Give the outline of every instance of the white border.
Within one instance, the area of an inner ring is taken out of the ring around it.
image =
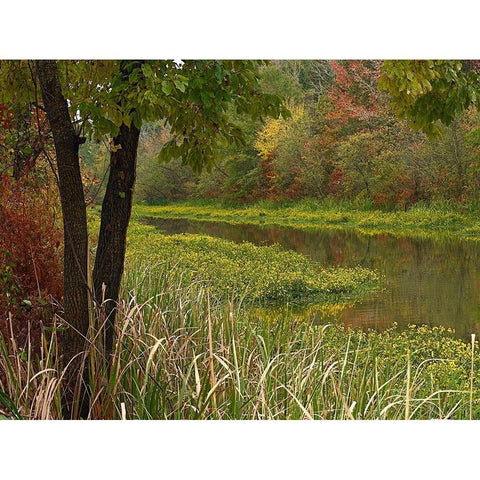
[[[0,58],[283,58],[331,59],[388,58],[480,58],[480,46],[478,34],[478,3],[473,0],[403,0],[398,2],[389,0],[244,0],[240,2],[224,0],[84,0],[72,3],[61,0],[19,0],[2,3],[2,25],[0,29]]]
[[[243,422],[223,421],[161,421],[137,422],[133,421],[87,422],[11,422],[1,422],[1,450],[2,478],[69,479],[146,479],[154,478],[177,479],[304,479],[311,478],[340,479],[440,479],[473,478],[470,474],[477,471],[478,443],[478,422],[445,421],[357,421],[270,421]]]

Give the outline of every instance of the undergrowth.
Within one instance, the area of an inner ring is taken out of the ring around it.
[[[17,182],[5,175],[0,176],[0,332],[7,336],[13,335],[19,343],[26,341],[27,332],[39,339],[41,324],[49,324],[56,306],[54,300],[60,300],[63,294],[62,267],[63,236],[61,223],[58,217],[58,200],[51,185],[25,178]],[[7,324],[8,315],[12,315],[15,321],[11,327]]]

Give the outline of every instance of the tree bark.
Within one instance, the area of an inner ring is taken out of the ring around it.
[[[38,76],[41,88],[44,106],[54,139],[64,230],[64,319],[70,326],[61,334],[61,360],[64,367],[75,358],[69,369],[71,375],[67,377],[67,390],[64,397],[66,403],[65,412],[72,418],[84,417],[88,412],[89,403],[86,371],[83,367],[84,361],[82,353],[86,350],[89,326],[89,300],[87,276],[88,252],[88,241],[86,207],[79,161],[79,142],[71,120],[66,99],[63,95],[56,60],[36,61]],[[78,375],[78,368],[83,368],[84,375]]]
[[[124,268],[127,230],[131,213],[133,192],[136,176],[137,149],[140,130],[132,124],[129,128],[123,124],[118,135],[114,139],[114,144],[117,148],[111,153],[110,170],[107,187],[102,205],[101,223],[93,273],[94,292],[97,305],[105,315],[100,317],[105,323],[104,336],[104,343],[107,365],[110,365],[111,355],[113,351],[113,338],[117,304],[121,280]]]

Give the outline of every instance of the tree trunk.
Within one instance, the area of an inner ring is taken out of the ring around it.
[[[116,311],[116,306],[118,299],[121,280],[123,272],[126,246],[126,237],[132,206],[133,189],[135,184],[137,151],[140,130],[132,124],[129,128],[122,124],[119,134],[114,138],[114,145],[119,148],[111,153],[110,170],[108,182],[102,205],[101,224],[93,274],[93,279],[95,298],[98,306],[105,315],[100,317],[105,323],[104,343],[107,365],[110,365],[111,356],[113,349],[113,339]]]
[[[86,350],[89,325],[89,300],[87,279],[88,243],[86,208],[78,154],[79,143],[68,110],[67,102],[63,95],[59,79],[56,60],[36,61],[38,75],[42,92],[43,101],[54,140],[64,228],[64,319],[70,325],[61,336],[61,347],[62,363],[64,367],[75,357],[69,369],[71,375],[67,377],[67,389],[64,397],[66,414],[71,418],[85,417],[88,413],[89,400],[86,371],[83,367],[84,357],[81,353]],[[79,371],[84,371],[83,375],[78,375]]]

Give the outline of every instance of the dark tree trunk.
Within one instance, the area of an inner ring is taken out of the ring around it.
[[[87,279],[88,244],[86,208],[78,154],[79,142],[69,114],[67,102],[63,95],[59,79],[56,61],[46,60],[36,62],[44,105],[54,140],[64,228],[64,319],[71,326],[62,334],[61,343],[62,362],[64,366],[75,357],[69,369],[71,376],[67,378],[67,389],[64,399],[67,403],[64,410],[72,418],[85,417],[89,408],[88,387],[85,383],[86,375],[78,375],[79,368],[86,372],[82,367],[84,359],[81,353],[86,350],[89,325],[89,299]]]
[[[93,274],[93,279],[95,298],[98,306],[105,315],[100,317],[105,323],[104,345],[107,363],[109,366],[113,347],[113,338],[116,310],[121,280],[124,268],[127,229],[131,213],[133,190],[135,184],[137,151],[140,130],[133,125],[129,127],[122,125],[119,133],[114,139],[114,145],[120,147],[111,153],[110,170],[108,182],[102,206],[101,219],[101,224]]]

